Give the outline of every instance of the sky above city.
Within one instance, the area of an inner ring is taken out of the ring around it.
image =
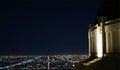
[[[5,1],[1,2],[1,9],[0,13],[1,17],[0,22],[0,55],[16,55],[35,54],[79,54],[88,53],[88,25],[95,22],[97,15],[98,10],[100,6],[101,0],[22,0],[11,1],[11,0],[7,2]]]

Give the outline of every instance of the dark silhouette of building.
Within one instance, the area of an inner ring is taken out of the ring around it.
[[[111,20],[116,18],[120,18],[120,0],[103,0],[102,4],[101,4],[98,14],[98,18],[100,16],[104,16],[108,18],[108,20]]]
[[[120,0],[103,0],[103,3],[102,3],[98,13],[97,22],[96,24],[91,26],[92,25],[90,25],[88,33],[89,35],[88,34],[89,42],[89,55],[90,57],[86,60],[80,62],[76,62],[75,64],[76,68],[75,70],[120,70]]]

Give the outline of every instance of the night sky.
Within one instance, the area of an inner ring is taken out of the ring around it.
[[[0,55],[16,55],[35,54],[79,54],[88,53],[88,24],[93,23],[95,22],[98,10],[100,6],[101,0],[36,0],[27,0],[21,1],[23,0],[18,0],[14,1],[11,0],[7,1],[1,2],[0,6],[0,18],[1,16],[0,23]]]

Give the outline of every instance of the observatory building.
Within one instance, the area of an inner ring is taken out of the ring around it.
[[[95,24],[91,24],[90,23],[88,32],[89,48],[89,56],[90,56],[89,58],[85,60],[80,62],[76,62],[75,65],[75,70],[120,70],[120,0],[103,0],[103,1],[100,8],[98,13],[97,22]]]

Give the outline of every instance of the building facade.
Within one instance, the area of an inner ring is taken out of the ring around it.
[[[75,70],[120,70],[120,0],[103,0],[102,4],[101,5],[100,9],[98,13],[97,21],[96,23],[91,25],[90,23],[88,33],[89,47],[89,58],[85,60],[80,62],[76,62],[75,65]]]

